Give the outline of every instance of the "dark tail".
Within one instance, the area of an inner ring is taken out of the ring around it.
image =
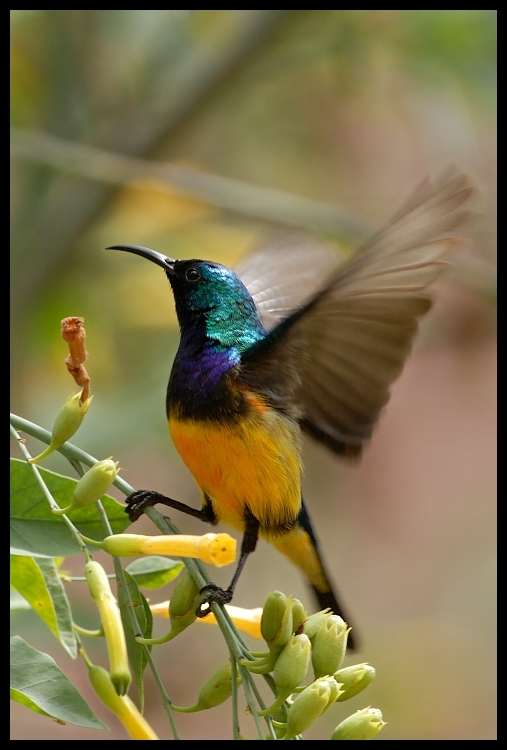
[[[270,541],[297,566],[303,571],[309,582],[320,609],[330,608],[334,614],[339,615],[352,628],[352,623],[336,596],[320,554],[319,546],[313,530],[307,510],[303,501],[296,526],[286,534],[285,534]],[[358,646],[357,632],[354,627],[348,637],[347,649],[351,651],[357,650]]]

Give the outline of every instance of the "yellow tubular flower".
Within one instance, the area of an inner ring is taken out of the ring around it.
[[[110,674],[111,680],[119,696],[124,696],[127,691],[131,681],[131,676],[129,668],[125,635],[119,610],[108,580],[107,575],[99,562],[91,561],[85,565],[85,576],[92,596],[98,607],[105,635],[110,665]]]
[[[246,609],[232,605],[225,605],[225,608],[235,625],[239,630],[248,634],[255,638],[262,638],[260,627],[260,622],[262,614],[262,608]],[[153,616],[169,618],[169,601],[165,601],[157,604],[150,605],[150,609]],[[197,618],[197,622],[217,625],[215,614],[211,613],[202,618]]]
[[[159,738],[141,714],[131,699],[127,696],[119,696],[111,680],[109,673],[101,667],[97,666],[91,666],[88,671],[90,682],[94,690],[100,699],[109,710],[116,715],[122,723],[132,739],[139,740],[158,740]]]
[[[198,558],[207,563],[211,563],[218,567],[224,566],[234,562],[236,554],[236,540],[228,534],[224,533],[217,534],[209,533],[201,536],[182,535],[146,536],[131,534],[120,534],[106,537],[101,544],[101,548],[113,555],[120,556],[165,555],[184,557]]]

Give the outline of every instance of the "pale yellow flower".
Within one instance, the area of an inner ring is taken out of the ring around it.
[[[225,605],[225,608],[235,625],[240,631],[245,632],[256,638],[262,638],[260,627],[260,622],[262,614],[262,608],[246,609],[232,605]],[[158,604],[150,604],[150,609],[153,616],[165,617],[168,618],[169,614],[169,600]],[[195,621],[210,624],[217,624],[217,621],[212,612],[203,618],[199,618]]]

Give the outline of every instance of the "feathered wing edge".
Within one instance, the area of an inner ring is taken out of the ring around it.
[[[453,167],[440,175],[435,181],[424,180],[390,222],[360,249],[349,264],[332,275],[303,307],[276,325],[265,340],[254,346],[243,358],[241,377],[247,383],[263,390],[276,406],[292,414],[307,433],[339,454],[354,458],[361,453],[363,443],[369,439],[381,410],[390,399],[389,387],[402,370],[418,328],[418,319],[432,307],[428,288],[441,274],[451,253],[467,244],[467,239],[445,235],[461,224],[468,213],[463,207],[475,189],[470,178]],[[272,372],[276,363],[277,379],[273,383]],[[290,284],[286,284],[285,295],[290,299]],[[306,263],[312,264],[312,256],[307,254]]]
[[[276,229],[270,231],[263,239],[261,248],[245,257],[235,269],[251,295],[266,330],[270,331],[282,320],[290,316],[298,310],[322,288],[322,282],[336,269],[337,259],[336,253],[316,235],[312,236],[306,233]]]

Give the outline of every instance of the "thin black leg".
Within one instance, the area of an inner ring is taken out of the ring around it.
[[[212,507],[210,499],[206,497],[201,509],[196,509],[152,490],[137,490],[127,497],[125,511],[128,515],[131,522],[136,521],[142,514],[146,508],[151,507],[157,504],[162,504],[197,518],[202,521],[207,523],[216,524],[218,521]]]
[[[235,587],[246,562],[250,554],[255,550],[259,535],[259,521],[252,515],[250,511],[245,512],[245,529],[242,541],[240,557],[237,567],[229,587],[225,590],[219,587],[215,584],[211,583],[201,589],[201,593],[209,592],[201,601],[196,611],[196,615],[201,618],[209,614],[210,606],[213,602],[224,604],[228,603],[232,600]]]

